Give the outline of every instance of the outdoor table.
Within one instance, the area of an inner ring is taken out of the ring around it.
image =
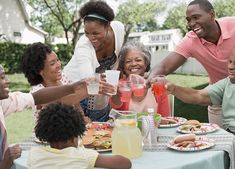
[[[234,169],[234,156],[233,139],[233,135],[229,133],[222,129],[208,134],[203,136],[214,139],[216,144],[214,147],[209,149],[195,152],[183,152],[172,150],[166,147],[166,143],[174,137],[180,133],[176,133],[176,126],[171,128],[160,128],[157,130],[158,136],[158,143],[156,147],[148,148],[144,147],[143,155],[135,159],[132,159],[132,168],[135,169],[144,169],[142,168],[151,169],[200,169]],[[23,151],[21,157],[15,160],[12,169],[27,169],[26,164],[28,153],[28,151]],[[112,153],[104,153],[108,155]],[[233,161],[229,160],[232,159]]]

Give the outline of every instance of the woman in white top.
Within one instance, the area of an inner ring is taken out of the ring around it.
[[[84,26],[85,34],[79,40],[76,45],[74,55],[65,67],[64,70],[65,75],[72,81],[78,80],[87,77],[94,75],[94,73],[102,73],[106,70],[115,69],[117,68],[118,59],[117,57],[123,44],[125,31],[124,26],[121,22],[117,21],[113,21],[114,17],[114,13],[112,9],[108,6],[106,2],[97,0],[99,1],[89,1],[81,8],[79,12],[80,16],[84,21]],[[86,115],[94,121],[105,121],[108,119],[109,107],[109,96],[89,96],[89,98],[82,101],[81,104]]]

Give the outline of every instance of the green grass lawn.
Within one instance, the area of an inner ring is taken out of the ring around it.
[[[11,91],[19,91],[28,92],[30,87],[30,86],[25,77],[23,74],[13,74],[6,76],[9,78],[10,82],[10,87]]]
[[[11,143],[15,143],[20,142],[28,137],[30,137],[32,132],[33,126],[33,120],[32,111],[31,109],[21,112],[12,114],[6,118],[6,122],[8,134],[8,142]],[[206,106],[199,106],[187,104],[183,103],[177,99],[175,99],[175,116],[180,116],[184,117],[188,119],[197,119],[201,121],[202,122],[207,122],[207,110]],[[172,75],[166,76],[168,80],[182,86],[201,88],[205,87],[207,84],[207,76],[201,76],[181,75],[174,74]],[[29,85],[26,80],[23,74],[14,74],[12,75],[8,75],[9,78],[11,82],[10,88],[12,91],[16,91],[16,90],[28,92],[29,90]]]
[[[22,112],[12,114],[6,118],[6,123],[8,135],[8,142],[9,144],[14,143],[18,143],[20,142],[26,138],[30,137],[32,132],[33,126],[33,120],[32,111],[33,110],[29,109]]]

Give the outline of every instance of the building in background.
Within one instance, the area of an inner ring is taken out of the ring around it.
[[[28,44],[36,42],[45,42],[45,37],[48,33],[32,25],[24,4],[22,0],[0,0],[0,16],[1,20],[0,25],[0,38],[1,36],[0,41],[9,41],[19,43]]]
[[[148,46],[151,51],[154,52],[161,50],[173,51],[178,43],[180,42],[183,37],[181,32],[180,29],[169,29],[167,30],[160,30],[152,32],[133,32],[129,34],[128,40],[134,40],[142,42],[145,46]]]

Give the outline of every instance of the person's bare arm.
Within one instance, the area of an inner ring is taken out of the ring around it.
[[[111,156],[107,155],[108,156],[102,155],[98,155],[98,157],[95,163],[95,167],[105,168],[114,169],[127,169],[131,168],[132,165],[131,162],[128,158],[118,155]]]
[[[51,87],[47,87],[39,90],[33,93],[32,94],[35,101],[35,105],[42,104],[44,104],[60,98],[65,96],[71,94],[75,93],[78,94],[82,91],[85,90],[86,92],[86,82],[84,81],[79,81],[71,84],[59,86]]]
[[[187,59],[183,56],[175,52],[171,52],[166,58],[162,60],[160,64],[155,65],[151,71],[151,72],[148,79],[150,79],[160,74],[167,75],[173,72],[179,67],[184,64],[184,63]]]
[[[200,90],[196,90],[191,88],[178,86],[173,84],[169,82],[166,84],[166,88],[168,92],[174,95],[178,98],[184,102],[193,104],[206,105],[210,105],[212,104],[207,90],[205,89]]]
[[[86,90],[81,90],[78,95],[77,93],[75,94],[71,94],[67,96],[62,97],[60,100],[61,102],[66,104],[73,105],[77,105],[81,102],[80,101],[88,97],[90,95],[88,95]]]

